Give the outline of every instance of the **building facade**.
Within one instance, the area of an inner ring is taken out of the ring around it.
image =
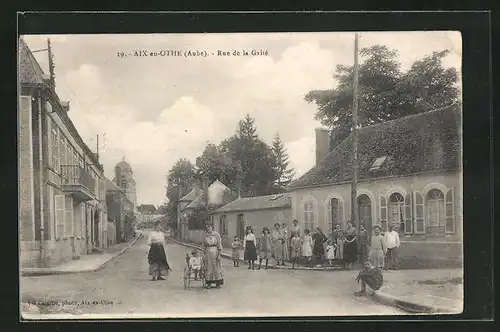
[[[20,90],[18,116],[19,199],[20,258],[22,267],[50,267],[89,253],[94,249],[106,247],[107,221],[105,199],[105,188],[102,180],[103,168],[97,157],[84,142],[68,116],[69,103],[61,101],[55,92],[53,80],[45,74],[24,41],[19,39],[19,78]]]
[[[376,223],[386,229],[388,224],[395,224],[403,242],[400,254],[434,259],[453,260],[462,259],[462,175],[461,152],[461,108],[455,105],[450,107],[407,117],[360,129],[359,133],[357,201],[359,221],[369,229]],[[311,229],[318,226],[330,233],[335,223],[345,227],[347,220],[351,220],[351,150],[351,136],[330,152],[321,150],[325,148],[328,136],[317,133],[317,140],[325,140],[317,143],[317,156],[323,156],[312,169],[290,185],[293,218],[299,220],[303,228]]]
[[[286,223],[290,228],[292,224],[292,219],[291,196],[287,194],[272,195],[243,198],[237,199],[225,205],[211,213],[211,222],[216,230],[220,233],[224,246],[230,246],[234,236],[238,236],[241,239],[243,239],[247,225],[252,227],[257,237],[265,226],[271,229],[275,223],[281,224]]]
[[[115,243],[120,243],[124,241],[133,234],[131,234],[132,225],[127,225],[131,222],[127,218],[134,214],[133,204],[129,199],[124,191],[114,182],[107,179],[106,202],[108,213],[108,220],[114,224],[114,233],[112,236]]]

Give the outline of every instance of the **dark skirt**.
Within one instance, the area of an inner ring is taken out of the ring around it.
[[[245,245],[244,260],[247,261],[253,261],[257,260],[257,253],[254,241],[246,241]]]
[[[152,244],[149,251],[148,256],[148,262],[150,266],[149,271],[149,275],[155,275],[158,271],[160,275],[167,274],[171,270],[166,257],[164,248],[162,244]]]
[[[357,258],[357,241],[352,241],[354,242],[348,243],[346,242],[344,246],[344,258],[348,263],[352,263],[356,262]],[[353,238],[347,237],[348,240],[350,240]]]

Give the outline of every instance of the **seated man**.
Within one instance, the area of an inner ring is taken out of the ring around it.
[[[375,268],[369,261],[365,261],[364,270],[360,272],[356,280],[357,282],[361,281],[361,290],[354,294],[358,296],[366,295],[366,284],[375,291],[381,289],[383,282],[383,276],[379,268]]]
[[[189,260],[189,266],[191,270],[194,274],[195,278],[197,281],[201,271],[201,259],[198,255],[197,251],[195,250],[193,250],[191,254],[191,256]]]

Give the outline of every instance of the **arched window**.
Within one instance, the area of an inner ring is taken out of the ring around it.
[[[401,228],[402,232],[404,229],[404,198],[400,193],[393,193],[389,198],[388,211],[389,209],[388,218],[388,224],[393,225],[398,228],[397,229]]]
[[[433,189],[428,192],[426,196],[427,218],[426,223],[427,233],[434,234],[441,234],[445,233],[446,216],[445,203],[445,199],[444,194],[441,190],[437,189]]]
[[[303,204],[303,215],[304,229],[308,229],[312,232],[316,224],[316,220],[314,210],[314,204],[312,200],[306,200]]]
[[[328,221],[327,228],[327,232],[330,233],[333,231],[333,226],[337,224],[343,225],[343,210],[342,201],[337,198],[330,198],[327,202],[327,214],[328,212],[327,221]]]

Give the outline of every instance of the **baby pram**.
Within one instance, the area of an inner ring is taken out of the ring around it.
[[[197,276],[196,275],[196,271],[192,270],[190,263],[190,258],[189,254],[186,254],[186,264],[184,270],[184,278],[183,276],[184,284],[184,289],[188,290],[192,281],[200,281],[201,285],[204,286],[205,284],[205,259],[202,255],[201,258],[201,265],[200,270]]]

